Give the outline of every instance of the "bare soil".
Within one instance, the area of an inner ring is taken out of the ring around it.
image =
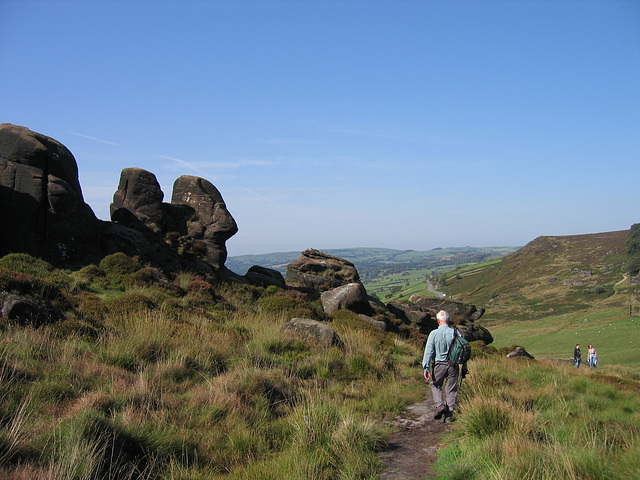
[[[394,419],[396,430],[389,441],[386,449],[379,455],[385,466],[379,478],[383,480],[420,480],[435,478],[435,472],[431,469],[436,460],[436,453],[441,442],[442,435],[450,430],[451,426],[433,418],[434,412],[433,402],[431,398],[408,407],[407,411]]]

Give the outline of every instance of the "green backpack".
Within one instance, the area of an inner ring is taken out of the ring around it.
[[[448,353],[448,361],[452,364],[464,364],[470,359],[471,355],[471,346],[467,340],[461,335],[459,333],[456,328],[454,331],[454,340],[453,340]]]

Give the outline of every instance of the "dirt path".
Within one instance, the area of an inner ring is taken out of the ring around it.
[[[442,434],[450,430],[449,425],[433,419],[433,403],[430,399],[415,404],[408,408],[406,412],[393,420],[397,430],[392,436],[388,444],[388,448],[380,454],[380,458],[386,466],[380,476],[381,480],[422,480],[431,478],[435,476],[432,466],[436,459],[436,453]]]

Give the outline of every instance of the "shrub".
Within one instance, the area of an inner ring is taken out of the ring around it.
[[[50,327],[56,334],[62,338],[66,338],[73,335],[90,339],[94,339],[98,337],[99,333],[98,329],[86,322],[71,319],[55,323]]]
[[[287,316],[291,318],[295,317],[317,319],[318,316],[312,307],[304,299],[277,294],[260,299],[259,304],[260,313],[267,315],[280,315]]]

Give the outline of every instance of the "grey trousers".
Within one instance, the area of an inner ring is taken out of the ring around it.
[[[431,389],[436,409],[442,408],[445,404],[445,400],[443,397],[443,385],[446,395],[446,404],[452,412],[455,409],[457,394],[459,370],[459,365],[452,365],[447,362],[437,362],[433,370],[432,375]]]

